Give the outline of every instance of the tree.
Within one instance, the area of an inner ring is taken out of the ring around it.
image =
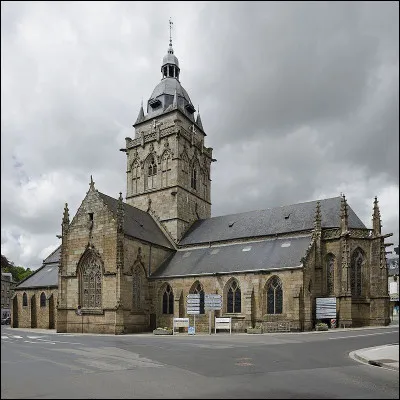
[[[30,268],[25,268],[21,266],[15,266],[13,262],[9,261],[6,256],[2,255],[1,256],[1,266],[2,272],[9,272],[13,275],[12,276],[14,282],[19,282],[26,278],[34,272],[30,270]]]

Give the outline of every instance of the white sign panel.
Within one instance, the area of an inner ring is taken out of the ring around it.
[[[187,299],[200,299],[200,294],[188,294],[187,297]]]
[[[397,294],[398,292],[398,286],[397,282],[390,282],[389,287],[389,294]]]
[[[328,297],[326,298],[316,298],[316,319],[327,319],[336,318],[337,311],[336,310],[336,298],[334,297]]]
[[[185,327],[189,327],[189,318],[175,318],[174,317],[173,322],[175,328]]]
[[[231,333],[231,318],[223,317],[219,318],[215,318],[215,334],[218,328],[219,329],[226,329],[230,331],[230,335]]]
[[[222,296],[218,294],[205,294],[205,301],[214,299],[217,300],[221,300],[222,298]]]
[[[221,310],[222,306],[222,296],[218,294],[205,294],[205,302],[204,300],[205,309],[210,310]]]

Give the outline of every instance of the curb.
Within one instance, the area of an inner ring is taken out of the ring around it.
[[[381,368],[397,371],[399,371],[399,367],[392,366],[387,364],[372,360],[369,359],[361,356],[356,352],[358,351],[353,351],[349,353],[350,358],[351,358],[364,364],[366,364],[377,367],[383,367]]]

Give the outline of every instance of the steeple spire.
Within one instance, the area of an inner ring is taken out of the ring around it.
[[[65,205],[64,210],[62,223],[68,226],[69,224],[69,212],[68,205],[66,202]]]
[[[204,130],[201,118],[200,115],[199,108],[198,106],[198,110],[196,119],[196,123],[199,128],[204,131]]]
[[[316,207],[315,218],[314,225],[315,231],[321,231],[321,216],[320,201],[317,201]]]
[[[170,17],[169,22],[169,26],[170,34],[169,45],[172,49],[172,27],[173,23]]]
[[[91,190],[95,190],[94,182],[95,183],[93,180],[92,175],[91,175],[90,179],[90,183],[89,185]]]
[[[145,115],[144,117],[143,103],[143,99],[141,103],[141,108],[140,108],[138,116],[136,121],[135,124],[137,124],[144,120]]]
[[[118,231],[121,232],[123,231],[124,211],[124,207],[123,202],[122,192],[120,192],[119,195],[117,206],[117,223]]]
[[[341,226],[342,234],[346,233],[348,230],[348,217],[347,202],[344,194],[343,193],[341,200]]]
[[[180,73],[178,58],[174,55],[174,51],[172,45],[172,27],[173,23],[170,17],[169,22],[169,27],[170,31],[169,40],[169,44],[167,52],[163,59],[163,63],[161,69],[162,75],[162,79],[169,78],[174,78],[179,80],[179,71]]]
[[[378,203],[377,196],[375,196],[373,210],[373,217],[372,221],[373,223],[373,234],[377,236],[381,234],[381,222],[380,211]]]

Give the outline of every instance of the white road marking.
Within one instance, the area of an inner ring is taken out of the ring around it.
[[[82,343],[77,343],[67,342],[61,341],[57,341],[46,339],[42,339],[38,338],[37,340],[45,341],[50,342],[58,343],[73,344],[77,344],[82,345]]]
[[[27,338],[31,339],[35,339],[44,338],[44,336],[27,336]]]
[[[357,335],[345,336],[330,338],[328,338],[329,340],[344,339],[358,337],[367,336],[380,335],[385,334],[396,333],[396,331],[393,331],[389,332],[383,332],[379,333],[365,334]]]
[[[11,335],[12,337],[17,338],[24,338],[21,336],[15,335]]]
[[[1,336],[1,339],[11,339],[7,336]]]
[[[41,342],[37,342],[29,341],[25,340],[24,342],[30,343],[41,344]],[[56,344],[53,342],[45,342],[51,344]]]

